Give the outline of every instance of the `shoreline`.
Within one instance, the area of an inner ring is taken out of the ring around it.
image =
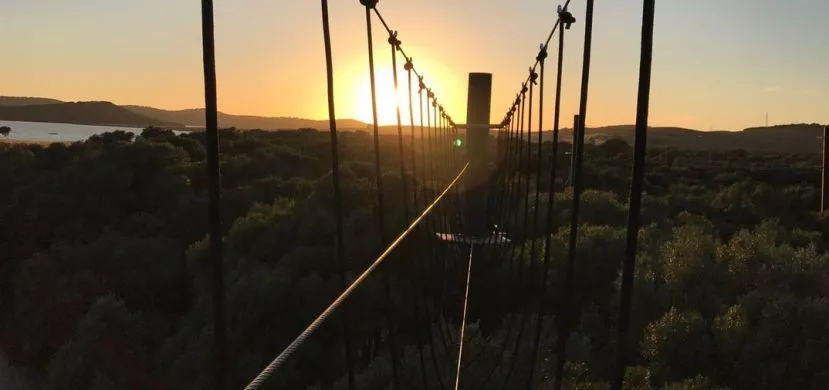
[[[67,145],[72,143],[68,141],[56,141],[34,140],[7,139],[0,137],[0,145],[21,145],[26,146],[31,145],[48,146],[54,143],[59,143]]]

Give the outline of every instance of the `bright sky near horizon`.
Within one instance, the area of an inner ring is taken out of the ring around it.
[[[798,122],[829,123],[829,23],[829,0],[668,0],[657,1],[651,113],[651,124],[720,130],[735,130],[764,124],[767,111],[771,124]],[[51,97],[66,100],[102,100],[172,109],[203,107],[199,1],[161,0],[0,0],[0,95]],[[492,72],[494,80],[492,120],[498,122],[511,102],[555,20],[556,2],[547,0],[381,0],[378,7],[393,29],[398,29],[404,47],[455,121],[465,122],[467,73]],[[220,110],[228,113],[327,119],[324,55],[319,1],[220,0],[215,2]],[[588,126],[634,123],[642,5],[641,0],[596,0]],[[370,119],[364,9],[357,0],[330,0],[338,118]],[[567,33],[562,126],[569,127],[577,107],[584,32],[584,0],[572,0],[571,8],[578,21]],[[375,19],[375,39],[381,124],[394,121],[389,48],[383,28]],[[555,51],[551,48],[545,107],[545,129],[551,128]]]

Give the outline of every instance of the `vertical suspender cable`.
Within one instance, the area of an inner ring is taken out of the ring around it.
[[[510,111],[510,121],[508,124],[509,129],[508,136],[508,154],[506,160],[508,166],[504,175],[509,178],[504,180],[505,186],[502,201],[506,209],[503,220],[506,227],[508,225],[511,219],[511,210],[515,202],[512,198],[513,186],[511,185],[515,167],[516,146],[520,147],[521,141],[518,136],[519,128],[519,120],[516,116],[519,111],[521,95],[519,93]],[[476,388],[485,388],[493,376],[497,368],[503,361],[512,331],[517,323],[517,315],[511,315],[508,321],[507,329],[498,349],[496,363],[483,380]],[[508,272],[511,273],[512,262],[507,259]],[[508,254],[505,258],[509,258]]]
[[[534,217],[535,221],[534,223],[537,228],[539,210],[540,208],[540,198],[542,171],[543,166],[542,161],[542,150],[543,140],[542,133],[543,129],[544,101],[545,65],[548,54],[546,48],[543,44],[537,58],[540,65],[539,98],[539,106],[538,141],[537,151],[538,159],[537,164],[536,187],[536,195],[535,200],[536,208]],[[538,286],[539,293],[537,298],[539,305],[536,322],[537,322],[533,338],[533,346],[531,352],[531,358],[529,364],[529,373],[527,381],[527,389],[531,389],[534,374],[535,362],[537,355],[540,338],[540,326],[543,295],[540,292],[542,286]],[[551,219],[548,217],[545,233],[545,244],[549,244],[546,240],[552,233],[552,228]],[[546,275],[547,269],[547,262],[545,261],[543,265],[542,275]],[[549,250],[548,246],[544,246],[545,259]],[[554,198],[554,189],[551,185],[550,196]],[[542,283],[546,283],[546,278],[542,276]],[[533,245],[534,247],[536,239],[534,237]],[[553,147],[555,150],[555,143]]]
[[[410,58],[406,58],[406,62],[403,66],[407,73],[408,89],[408,101],[410,125],[410,152],[412,184],[412,203],[416,211],[419,206],[417,193],[418,191],[417,177],[416,148],[416,143],[415,124],[413,104],[413,89],[412,76],[413,64]]]
[[[321,0],[326,64],[327,87],[332,166],[332,176],[334,196],[334,207],[336,222],[336,249],[340,280],[342,289],[347,288],[346,275],[346,268],[344,250],[344,237],[343,214],[341,183],[339,164],[338,136],[336,120],[334,93],[333,64],[329,23],[328,0]],[[348,310],[344,308],[341,324],[343,334],[349,389],[355,390],[356,388],[350,330],[348,320]]]
[[[377,226],[382,247],[386,244],[385,215],[380,154],[380,141],[377,109],[376,86],[374,66],[373,43],[371,23],[371,11],[376,5],[377,0],[359,0],[365,7],[369,64],[370,81],[372,100],[372,108],[374,137],[375,171],[377,190]],[[392,313],[391,278],[390,272],[387,266],[384,270],[385,290],[387,303],[386,313],[389,335],[389,344],[392,366],[392,378],[393,388],[399,388],[398,365],[398,360],[395,342],[395,326]]]
[[[410,58],[406,58],[406,62],[403,68],[407,71],[408,91],[408,101],[410,124],[410,153],[412,174],[412,201],[416,211],[419,206],[417,191],[417,169],[415,147],[416,143],[415,138],[415,125],[413,103],[413,94],[412,75],[413,65]],[[423,351],[423,325],[420,317],[421,313],[418,304],[416,292],[418,290],[417,286],[412,286],[412,292],[414,303],[414,310],[416,325],[416,338],[423,389],[428,389],[427,375]],[[426,326],[431,326],[428,320]],[[404,158],[401,151],[401,159]]]
[[[437,182],[435,176],[435,156],[434,134],[437,130],[433,125],[432,114],[433,108],[432,99],[435,97],[431,90],[427,88],[427,92],[425,102],[426,107],[427,141],[429,160],[428,162],[430,186],[434,192],[437,188]],[[436,318],[438,330],[438,335],[443,346],[445,355],[449,357],[450,350],[448,346],[443,320],[444,294],[442,281],[438,289],[437,303],[435,307],[437,312]],[[436,257],[441,267],[441,281],[445,279],[446,273],[446,259],[441,251],[437,250]],[[436,219],[434,215],[430,215],[434,234],[440,227],[439,220]],[[435,237],[430,237],[433,241]],[[438,373],[439,377],[443,373]]]
[[[575,261],[577,250],[580,200],[582,188],[581,171],[583,160],[582,152],[580,149],[575,161],[575,175],[573,179],[573,199],[569,238],[568,255],[566,268],[562,309],[560,313],[563,320],[559,322],[556,344],[556,365],[554,385],[554,390],[560,390],[562,385],[564,367],[566,359],[566,344],[573,326],[577,320],[573,317],[574,311],[572,307],[572,293],[575,275]],[[594,0],[587,0],[585,29],[584,50],[579,117],[579,131],[586,132],[586,121],[592,41],[592,31],[594,7]],[[584,137],[582,133],[578,138]]]
[[[518,149],[514,169],[516,177],[513,188],[510,194],[510,199],[512,206],[509,211],[512,221],[511,227],[516,233],[519,219],[517,208],[520,202],[519,198],[522,185],[522,177],[521,170],[523,157],[524,118],[526,103],[526,96],[527,88],[524,86],[520,95],[520,102],[518,132],[518,136],[515,143]],[[511,266],[516,267],[517,275],[520,281],[523,276],[522,268],[515,262],[515,258],[516,248],[513,248],[513,252],[510,261]],[[518,237],[517,232],[514,237]]]
[[[554,121],[550,178],[550,189],[547,208],[546,220],[548,233],[545,238],[545,250],[543,263],[542,278],[538,299],[538,316],[536,322],[535,338],[530,369],[530,375],[526,389],[531,389],[534,370],[538,347],[540,340],[545,305],[546,291],[549,274],[549,264],[552,253],[552,235],[554,230],[555,186],[557,173],[558,159],[558,148],[560,121],[561,94],[562,86],[564,35],[564,28],[559,28],[559,35],[558,57],[557,70],[556,93],[555,99]],[[544,69],[542,63],[542,75]],[[560,22],[560,27],[564,24]]]
[[[538,226],[540,195],[542,162],[541,155],[542,148],[543,104],[543,77],[539,89],[539,116],[537,138],[537,149],[536,153],[537,157],[536,176],[535,207],[533,215],[531,239],[532,239],[530,250],[530,275],[535,274],[536,259],[535,254]],[[529,128],[531,128],[532,116],[532,85],[535,84],[538,77],[538,73],[531,69],[531,88],[530,92],[531,104],[529,112],[530,120]],[[532,144],[532,139],[528,131],[528,149],[531,150]],[[530,168],[532,158],[528,158],[528,179],[531,166]],[[524,205],[528,205],[529,199],[528,195]],[[541,66],[542,73],[544,69],[544,64],[542,61]],[[525,207],[525,212],[529,212],[529,207]],[[529,193],[529,181],[527,187]],[[546,58],[546,51],[544,51],[545,56]]]
[[[406,168],[404,154],[403,137],[403,133],[401,115],[399,100],[395,99],[395,103],[398,137],[398,144],[400,163],[400,170],[402,190],[404,217],[407,224],[409,221],[409,209],[408,192],[406,176]],[[397,37],[397,31],[389,36],[389,42],[391,46],[393,79],[395,97],[399,96],[399,88],[397,64],[397,52],[400,42]]]
[[[623,267],[620,309],[618,322],[617,351],[616,368],[612,385],[613,390],[621,390],[625,372],[627,343],[630,318],[630,314],[640,220],[646,151],[653,49],[653,36],[655,12],[655,0],[644,0],[641,52],[634,157],[629,204],[625,259]]]
[[[427,174],[427,150],[431,149],[426,147],[431,141],[431,130],[428,130],[428,141],[424,123],[424,112],[423,107],[426,106],[426,113],[428,117],[428,96],[424,99],[423,92],[426,88],[421,75],[419,78],[419,91],[420,131],[421,156],[422,160],[421,169],[421,178],[424,202],[428,205],[428,200],[430,196],[427,191],[429,184],[429,174]],[[428,301],[424,306],[427,318],[429,318],[428,331],[431,355],[436,377],[441,390],[445,389],[436,351],[436,342],[432,332],[432,320],[433,316],[431,315]],[[433,236],[435,231],[431,214],[427,219],[426,223],[430,241],[434,240]],[[448,350],[448,346],[442,336],[442,332],[439,331],[444,350]],[[434,245],[431,245],[433,257],[429,260],[433,260],[437,257]]]
[[[528,225],[529,219],[529,203],[530,181],[532,154],[532,128],[533,98],[534,86],[536,82],[537,75],[531,67],[529,81],[529,95],[527,109],[527,146],[526,161],[524,167],[525,171],[525,190],[523,193],[518,190],[524,201],[524,210],[522,236],[522,242],[519,249],[518,260],[518,265],[519,275],[523,275],[524,257],[527,238],[532,239],[530,256],[532,260],[527,273],[528,281],[532,276],[532,270],[534,262],[534,250],[535,246],[534,227],[532,234]],[[525,332],[527,319],[529,315],[529,307],[524,303],[522,317],[517,335],[511,363],[504,384],[503,389],[507,388],[517,363],[520,352],[523,339]]]
[[[210,258],[212,269],[212,290],[213,330],[214,386],[216,390],[222,390],[226,388],[227,375],[225,349],[225,334],[224,293],[223,272],[220,191],[220,167],[218,133],[217,106],[217,97],[213,0],[202,0],[202,32],[206,127],[205,136],[207,155],[209,233]]]
[[[529,98],[524,100],[522,108],[522,132],[520,141],[523,145],[525,134],[529,141],[526,148],[526,156],[523,155],[519,163],[520,170],[523,171],[523,175],[519,174],[519,178],[523,177],[523,191],[519,181],[519,187],[517,196],[521,196],[524,204],[524,211],[521,235],[520,237],[522,241],[519,251],[518,262],[518,267],[519,275],[523,276],[524,267],[523,266],[524,259],[523,258],[525,245],[528,234],[528,229],[527,225],[528,219],[528,201],[530,173],[529,171],[531,156],[531,126],[532,120],[530,117],[532,113],[532,106],[533,102],[532,98],[533,86],[531,82],[528,89],[526,86],[524,92],[529,91]],[[529,114],[526,118],[526,135],[524,132],[524,126],[525,112]],[[523,111],[526,105],[527,111]]]
[[[507,229],[511,229],[510,225],[510,208],[512,204],[512,195],[514,168],[514,163],[516,152],[516,146],[515,144],[517,137],[518,120],[515,114],[517,111],[518,101],[517,99],[511,110],[511,117],[509,125],[507,144],[507,154],[505,158],[505,168],[503,176],[503,191],[501,195],[500,206],[504,209],[501,223],[503,228]]]

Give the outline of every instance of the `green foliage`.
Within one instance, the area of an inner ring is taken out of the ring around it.
[[[179,134],[149,126],[138,135],[115,131],[69,145],[0,147],[0,323],[0,346],[6,357],[0,366],[0,388],[30,385],[58,389],[201,389],[211,387],[211,271],[207,245],[205,146],[203,133]],[[649,152],[628,345],[632,347],[625,389],[822,389],[829,378],[829,269],[827,219],[815,213],[819,198],[816,156],[726,151],[653,150]],[[231,385],[240,389],[334,298],[347,280],[353,279],[380,250],[376,221],[376,189],[371,137],[359,132],[340,134],[346,263],[336,262],[335,217],[328,134],[316,131],[268,132],[221,130],[223,259]],[[549,250],[550,266],[534,388],[551,389],[557,326],[571,330],[564,384],[567,389],[607,389],[612,376],[619,297],[619,273],[625,250],[631,149],[622,142],[613,140],[587,146],[573,294],[568,306],[563,299],[573,192],[566,186],[569,158],[562,153],[552,189],[548,170],[530,171],[531,194],[504,204],[514,219],[498,222],[517,243],[475,258],[462,386],[486,389],[525,389],[535,324],[542,255]],[[394,334],[399,354],[401,380],[412,388],[423,388],[422,371],[429,389],[452,384],[467,254],[457,246],[434,245],[431,229],[459,228],[455,215],[451,222],[429,219],[380,268],[389,278],[372,276],[303,346],[265,387],[269,389],[347,388],[341,324],[347,320],[356,364],[358,388],[391,388],[390,339]],[[395,139],[381,139],[387,237],[394,237],[407,222],[402,209],[404,182],[410,190],[415,177],[401,177]],[[409,197],[409,219],[434,196],[435,184],[419,180],[417,204]],[[446,213],[466,200],[451,193],[437,212]],[[524,231],[523,212],[540,215],[538,228]],[[554,202],[552,233],[544,223],[550,197]],[[535,184],[539,174],[541,197],[535,202]],[[453,174],[438,166],[439,181]],[[2,381],[3,372],[12,372],[13,380]],[[398,322],[389,329],[387,312]],[[553,145],[541,145],[546,157]]]
[[[656,384],[680,380],[691,377],[695,372],[705,372],[710,364],[712,349],[712,344],[707,332],[707,326],[701,315],[695,312],[681,312],[675,308],[671,308],[662,318],[648,325],[645,335],[642,353],[649,363],[651,381]]]

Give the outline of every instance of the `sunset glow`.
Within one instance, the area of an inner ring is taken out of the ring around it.
[[[653,78],[651,116],[654,124],[706,129],[736,130],[763,124],[768,111],[771,123],[829,122],[829,80],[824,69],[829,57],[822,40],[829,32],[820,17],[829,13],[829,2],[809,0],[786,2],[737,0],[726,2],[702,0],[666,2],[658,7]],[[149,0],[138,2],[81,2],[14,1],[0,16],[7,35],[27,38],[0,41],[0,50],[13,60],[0,62],[0,81],[5,95],[50,97],[68,101],[100,100],[178,110],[204,106],[197,8],[192,3]],[[546,1],[498,2],[483,8],[477,0],[459,0],[450,2],[388,2],[381,5],[385,18],[399,33],[405,49],[453,117],[462,123],[465,119],[466,79],[468,72],[493,73],[492,119],[497,122],[512,100],[554,18],[555,4]],[[263,0],[216,3],[216,41],[219,109],[228,113],[267,116],[288,116],[327,119],[325,68],[317,2],[293,2],[286,6]],[[631,124],[634,119],[640,31],[629,23],[641,16],[637,0],[606,1],[596,10],[590,92],[589,125]],[[331,21],[337,117],[371,121],[364,9],[355,1],[331,2]],[[395,123],[389,48],[382,25],[374,24],[379,123]],[[583,31],[579,20],[566,39],[562,111],[569,116],[577,110]],[[782,18],[800,21],[787,27],[784,34],[776,34],[767,25]],[[550,106],[545,107],[545,128],[553,123]],[[574,13],[584,13],[584,1],[572,2]],[[699,29],[698,20],[709,20],[711,28]],[[547,87],[546,105],[552,104],[551,87]],[[404,98],[402,121],[409,122]],[[401,65],[401,91],[406,85]]]

